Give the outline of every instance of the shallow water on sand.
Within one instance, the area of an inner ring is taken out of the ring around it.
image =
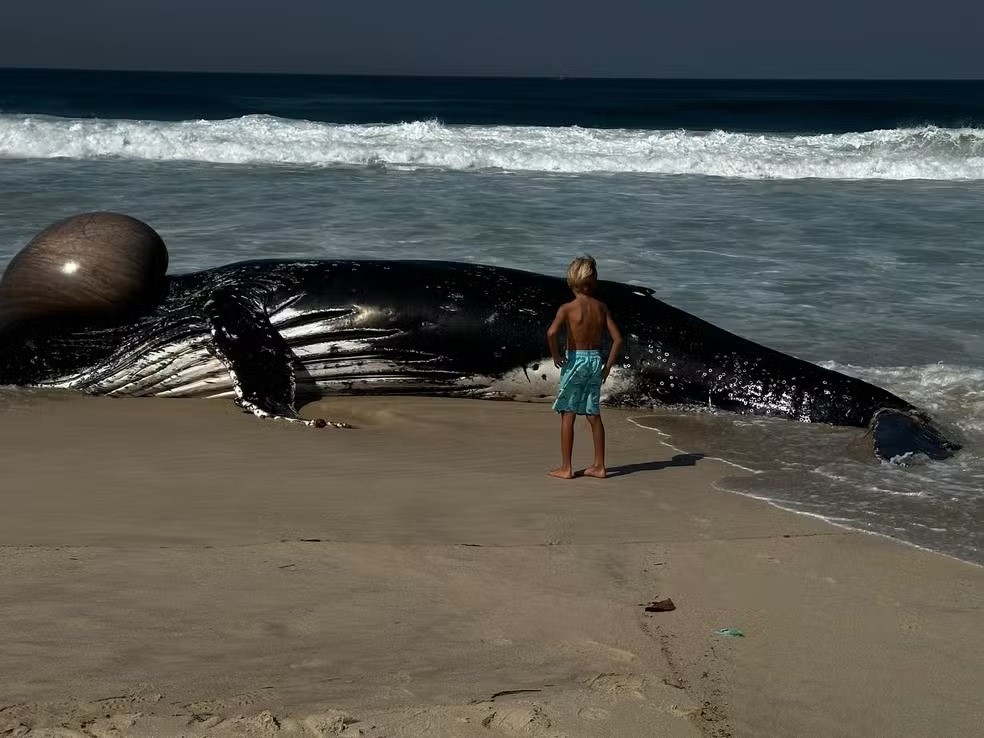
[[[984,565],[984,496],[980,495],[984,479],[984,449],[979,438],[955,458],[945,462],[902,467],[872,461],[864,430],[800,424],[778,419],[690,413],[633,417],[633,423],[653,430],[659,439],[684,453],[711,456],[737,464],[736,475],[720,480],[719,488],[766,500],[784,509],[817,517],[839,525],[880,535]]]

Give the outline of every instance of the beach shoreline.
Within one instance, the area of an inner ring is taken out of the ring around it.
[[[740,470],[628,422],[640,413],[606,410],[613,479],[547,479],[558,453],[556,420],[548,405],[402,397],[331,398],[304,410],[355,424],[353,431],[317,430],[249,418],[224,401],[90,398],[68,394],[27,396],[0,415],[0,441],[6,449],[0,529],[0,613],[0,732],[34,735],[389,735],[969,735],[981,722],[983,572],[980,567],[715,489],[715,482]],[[579,427],[575,458],[589,460],[589,434]],[[643,605],[668,596],[677,609],[649,613]],[[717,634],[722,628],[739,629],[741,638]]]

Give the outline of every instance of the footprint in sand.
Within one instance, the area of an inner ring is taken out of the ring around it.
[[[355,726],[359,721],[342,711],[331,709],[325,712],[308,716],[303,722],[304,726],[316,736],[339,736],[343,738],[353,737],[362,735],[362,731]]]
[[[133,728],[143,715],[141,709],[158,703],[163,697],[159,693],[150,695],[109,697],[91,702],[71,702],[40,704],[27,703],[0,708],[0,735],[40,737],[49,738],[101,738],[105,735],[134,735],[139,733]],[[60,725],[56,727],[36,727],[53,721],[57,714]]]
[[[210,738],[222,738],[235,736],[256,735],[254,736],[293,735],[303,734],[299,724],[292,720],[279,718],[268,711],[264,711],[254,716],[237,716],[221,720],[209,726],[205,734]],[[211,718],[200,725],[204,726],[212,722]]]
[[[564,738],[563,734],[551,729],[551,721],[541,705],[535,703],[527,705],[507,705],[488,707],[489,712],[482,720],[482,725],[486,728],[510,734],[516,734],[538,736],[542,738]]]
[[[645,680],[640,677],[610,673],[601,673],[589,679],[586,686],[591,689],[602,693],[614,696],[629,696],[641,700],[647,699],[644,694]]]
[[[204,720],[195,720],[188,726],[192,731],[184,735],[206,738],[238,738],[242,736],[267,736],[280,738],[303,737],[357,738],[365,734],[354,724],[360,722],[341,711],[329,710],[323,713],[314,714],[302,719],[277,716],[267,710],[252,716],[238,715],[226,718],[212,716]]]
[[[580,718],[596,721],[602,721],[610,718],[610,712],[602,708],[587,707],[589,708],[580,708],[577,713]]]
[[[213,699],[199,700],[185,705],[185,709],[201,714],[224,714],[233,713],[253,705],[261,696],[259,692],[246,692],[219,699]]]

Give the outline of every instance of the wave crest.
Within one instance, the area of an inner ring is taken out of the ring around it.
[[[174,122],[59,118],[0,114],[0,159],[119,159],[323,167],[357,166],[578,173],[646,173],[670,175],[701,175],[750,179],[881,179],[984,180],[984,129],[925,127],[823,135],[761,135],[721,131],[707,132],[592,129],[575,127],[488,126],[449,126],[433,121],[378,125],[339,125],[254,115],[230,120]]]

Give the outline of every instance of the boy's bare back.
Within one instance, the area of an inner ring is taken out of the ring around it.
[[[605,428],[600,416],[601,386],[607,380],[621,349],[622,337],[606,305],[592,296],[597,282],[597,270],[595,260],[587,255],[573,260],[568,268],[567,283],[576,296],[573,300],[560,306],[552,323],[546,333],[554,363],[561,371],[558,393],[552,408],[562,415],[562,466],[548,473],[551,477],[571,480],[574,476],[571,458],[573,449],[574,419],[576,415],[585,415],[591,427],[595,451],[595,463],[583,472],[586,476],[601,478],[607,477],[605,465]],[[603,332],[607,327],[613,343],[607,361],[602,367],[600,354]],[[560,330],[566,324],[567,360],[562,356],[558,342]]]
[[[567,350],[600,350],[603,333],[610,320],[609,312],[606,305],[595,298],[583,294],[578,296],[573,300],[563,305],[560,309],[567,327]]]

